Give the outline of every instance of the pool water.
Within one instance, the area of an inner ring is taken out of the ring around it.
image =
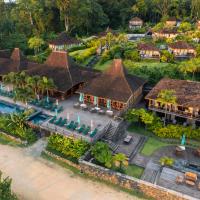
[[[34,124],[40,125],[41,124],[47,120],[47,118],[48,120],[50,116],[42,113],[40,113],[36,115],[31,118],[30,117],[30,121]]]
[[[11,113],[23,111],[23,109],[18,106],[17,106],[10,104],[2,102],[0,102],[0,113],[5,114],[11,114]]]

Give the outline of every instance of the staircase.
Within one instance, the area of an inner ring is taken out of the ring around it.
[[[115,143],[111,142],[113,141],[107,140],[103,140],[108,144],[109,148],[113,151],[111,152],[116,152],[117,148],[118,150],[119,145]]]
[[[118,127],[112,123],[111,123],[104,137],[106,141],[107,140],[112,140],[115,134]]]

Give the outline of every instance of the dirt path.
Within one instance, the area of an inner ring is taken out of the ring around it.
[[[6,176],[10,176],[13,180],[13,189],[19,196],[21,200],[132,200],[137,198],[123,192],[117,191],[114,189],[98,183],[83,179],[79,177],[75,176],[71,172],[56,165],[37,156],[38,154],[34,154],[32,150],[38,145],[42,147],[41,148],[45,145],[45,141],[40,141],[37,145],[32,148],[26,149],[16,148],[9,146],[0,145],[0,168]]]

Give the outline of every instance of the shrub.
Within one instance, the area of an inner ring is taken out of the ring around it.
[[[58,152],[67,157],[71,157],[77,159],[78,159],[85,154],[85,153],[89,148],[89,144],[85,141],[78,139],[69,138],[59,134],[54,134],[49,137],[48,142],[47,148],[51,150],[54,150]]]
[[[163,50],[161,53],[161,62],[167,62],[171,63],[174,62],[174,58],[173,54],[172,54],[168,51],[167,50]]]
[[[141,59],[139,54],[138,51],[134,50],[128,50],[124,52],[124,56],[125,58],[130,60],[133,61],[139,62]]]
[[[173,166],[174,162],[174,159],[169,157],[165,157],[167,156],[163,157],[159,160],[159,161],[162,166]]]

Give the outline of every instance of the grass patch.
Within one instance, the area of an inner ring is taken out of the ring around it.
[[[21,147],[25,146],[19,142],[15,141],[11,139],[7,136],[3,134],[0,133],[0,144],[5,145],[15,146],[16,148],[16,146]]]
[[[109,182],[102,180],[99,179],[94,177],[89,176],[80,172],[81,171],[75,168],[76,167],[71,166],[64,162],[56,159],[48,155],[44,152],[42,152],[41,157],[49,161],[59,165],[64,168],[71,171],[76,177],[76,175],[82,178],[96,182],[98,182],[107,185],[109,187],[113,188],[117,191],[119,191],[119,190],[127,193],[135,197],[138,197],[140,199],[148,200],[152,199],[153,200],[153,198],[146,197],[144,194],[136,190],[129,190],[121,187],[117,185],[115,185]]]
[[[110,60],[106,62],[102,64],[101,65],[100,61],[96,64],[94,68],[98,70],[103,71],[107,69],[108,69],[108,68],[112,63],[114,61]]]
[[[140,179],[144,171],[145,170],[141,167],[134,165],[129,165],[125,170],[125,174],[129,176],[130,176]]]
[[[146,156],[151,156],[154,152],[163,147],[168,146],[169,146],[169,144],[162,142],[154,138],[150,137],[149,137],[142,150],[141,151],[142,154]]]

